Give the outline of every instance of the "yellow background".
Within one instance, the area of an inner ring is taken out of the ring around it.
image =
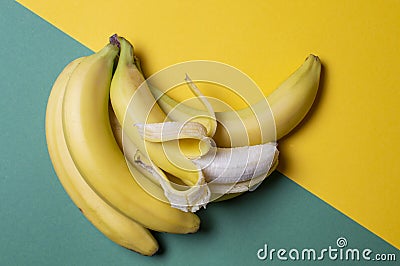
[[[76,1],[48,1],[20,0],[19,2],[93,50],[97,50],[104,46],[109,36],[114,33],[124,36],[134,44],[137,54],[142,60],[144,71],[148,75],[172,64],[187,60],[204,59],[221,61],[238,68],[246,73],[268,94],[303,62],[308,53],[314,53],[320,57],[324,65],[319,96],[312,113],[299,129],[278,144],[282,156],[279,170],[299,184],[393,245],[400,249],[400,165],[398,161],[400,149],[400,122],[398,117],[400,98],[400,1],[193,1]]]

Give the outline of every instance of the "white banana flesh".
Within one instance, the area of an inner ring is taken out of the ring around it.
[[[230,183],[221,183],[213,182],[207,183],[213,195],[212,197],[213,201],[217,200],[222,196],[231,194],[247,192],[248,191],[254,191],[276,168],[278,164],[278,158],[276,158],[268,172],[264,174],[245,181]]]
[[[192,161],[202,169],[202,170],[207,182],[222,183],[232,183],[246,181],[250,180],[255,177],[266,175],[277,158],[279,154],[276,143],[269,143],[265,144],[232,148],[215,148],[206,155]]]

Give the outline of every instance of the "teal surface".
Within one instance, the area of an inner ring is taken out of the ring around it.
[[[54,172],[47,152],[44,127],[46,102],[53,82],[63,67],[74,58],[93,53],[91,51],[14,1],[1,1],[0,6],[0,27],[2,35],[1,49],[0,84],[2,95],[0,99],[0,116],[2,129],[0,133],[1,150],[0,161],[0,265],[283,265],[287,264],[306,265],[400,265],[400,252],[395,248],[305,190],[277,171],[257,190],[230,201],[210,205],[199,213],[202,220],[202,228],[197,234],[188,235],[154,234],[161,244],[161,252],[153,257],[144,257],[120,247],[107,239],[90,224],[72,203],[60,184]],[[281,261],[275,253],[273,258],[258,259],[256,252],[267,244],[269,249],[284,249],[288,252],[292,249],[315,249],[318,253],[325,248],[338,248],[336,241],[340,237],[346,238],[348,244],[344,249],[372,250],[370,257],[378,253],[396,255],[396,261],[390,262],[336,259],[330,259],[326,253],[323,260],[311,261],[306,259]]]

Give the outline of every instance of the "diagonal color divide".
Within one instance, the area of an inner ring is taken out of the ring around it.
[[[397,160],[400,149],[400,125],[398,115],[400,92],[397,87],[400,82],[400,54],[397,47],[400,42],[400,2],[392,1],[369,3],[362,1],[326,1],[319,3],[312,1],[261,1],[249,3],[245,6],[227,1],[190,2],[170,1],[157,3],[144,1],[47,1],[19,0],[23,5],[88,47],[96,51],[105,44],[108,36],[115,32],[125,36],[133,42],[148,74],[174,63],[194,59],[206,59],[222,61],[238,68],[250,75],[267,94],[289,75],[309,53],[315,53],[322,59],[324,67],[321,90],[315,110],[303,126],[288,138],[280,142],[281,160],[280,171],[306,189],[396,247],[400,248],[400,199],[400,165]]]

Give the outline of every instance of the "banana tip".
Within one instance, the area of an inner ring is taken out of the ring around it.
[[[311,54],[306,58],[306,60],[309,59],[314,59],[316,61],[320,61],[319,57],[317,55]]]

